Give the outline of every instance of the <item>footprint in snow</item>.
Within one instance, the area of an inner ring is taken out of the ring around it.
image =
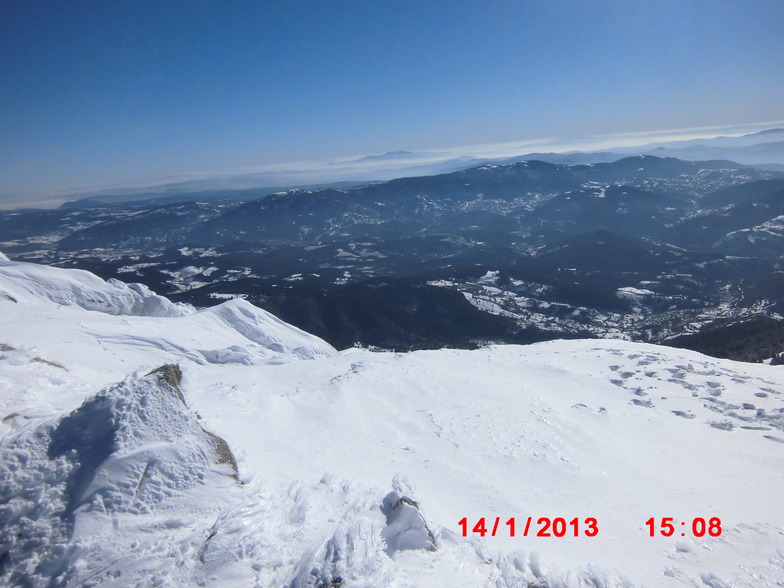
[[[670,411],[677,416],[688,419],[692,419],[696,418],[696,415],[690,411],[674,410]]]
[[[732,431],[735,427],[734,423],[724,420],[726,421],[713,421],[709,422],[710,426],[717,429],[727,431]]]

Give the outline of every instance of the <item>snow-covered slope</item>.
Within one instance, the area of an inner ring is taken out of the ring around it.
[[[269,313],[237,298],[199,312],[186,305],[174,304],[139,284],[127,285],[116,280],[105,281],[89,272],[0,260],[0,303],[3,315],[0,342],[13,348],[17,356],[57,357],[60,364],[69,371],[85,372],[92,386],[97,379],[101,386],[120,380],[129,373],[141,368],[151,369],[163,363],[220,364],[238,363],[250,365],[271,361],[289,361],[294,358],[309,358],[337,353],[334,349],[322,340],[281,321]]]
[[[784,368],[723,361],[680,350],[616,341],[580,341],[397,354],[354,349],[338,353],[326,344],[239,300],[178,316],[134,316],[86,310],[81,303],[66,305],[56,292],[79,292],[79,299],[115,300],[94,294],[125,290],[85,273],[3,262],[0,280],[0,366],[0,583],[39,586],[606,586],[782,586],[784,564]],[[165,363],[181,366],[182,382],[150,372]],[[550,526],[564,536],[536,537],[544,518],[564,520]],[[673,536],[660,536],[663,517],[673,517]],[[471,531],[482,516],[488,529],[484,537]],[[654,538],[645,522],[654,517]],[[228,451],[237,461],[236,480]]]

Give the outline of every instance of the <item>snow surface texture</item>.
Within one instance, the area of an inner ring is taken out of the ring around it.
[[[0,584],[30,586],[506,586],[513,587],[642,586],[784,586],[784,368],[724,361],[681,350],[616,341],[551,342],[527,347],[497,346],[474,351],[446,350],[397,354],[356,349],[340,352],[239,299],[199,312],[187,309],[162,316],[136,316],[122,283],[106,283],[88,273],[2,261],[0,270],[0,459]],[[552,518],[597,518],[597,537],[521,537],[528,516]],[[682,535],[649,537],[646,519],[722,518],[721,537]],[[462,536],[458,521],[466,516],[471,528],[480,517],[502,520],[497,537]],[[183,374],[181,383],[153,370],[163,364],[179,364]],[[518,535],[512,539],[503,523],[514,516]],[[228,454],[237,459],[237,477]]]

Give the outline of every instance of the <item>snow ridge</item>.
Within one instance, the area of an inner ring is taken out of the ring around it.
[[[4,307],[9,322],[4,330],[6,339],[0,342],[16,348],[43,348],[46,356],[74,354],[74,362],[84,363],[83,345],[90,347],[97,339],[103,350],[111,350],[111,357],[103,357],[104,366],[117,362],[130,363],[113,372],[112,378],[121,378],[130,371],[144,365],[153,367],[162,363],[233,364],[251,365],[274,359],[282,361],[330,356],[337,351],[322,340],[280,320],[269,313],[243,300],[237,299],[198,311],[189,305],[173,303],[140,284],[126,284],[112,279],[105,281],[91,273],[81,270],[54,268],[30,263],[0,261],[0,302]]]
[[[321,356],[328,356],[335,353],[334,348],[312,335],[282,321],[270,313],[256,307],[243,299],[233,299],[215,307],[208,309],[204,312],[220,317],[225,323],[247,339],[262,346],[267,349],[276,353],[289,354],[302,359],[311,359]]]
[[[105,281],[90,272],[84,270],[55,268],[31,263],[13,262],[3,255],[0,259],[0,291],[11,296],[18,302],[43,297],[62,306],[75,305],[85,309],[115,315],[170,317],[181,316],[191,313],[194,309],[189,305],[172,303],[167,299],[156,294],[142,284],[127,284],[115,279]]]

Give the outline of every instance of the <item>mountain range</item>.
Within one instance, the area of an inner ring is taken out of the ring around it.
[[[766,130],[735,136],[715,136],[696,139],[661,140],[628,147],[629,137],[574,137],[570,139],[535,141],[530,143],[480,146],[449,151],[407,151],[401,150],[324,162],[304,162],[218,172],[203,172],[147,180],[130,184],[37,195],[45,201],[37,202],[34,195],[0,194],[0,208],[24,208],[26,202],[46,208],[63,203],[74,208],[123,202],[154,200],[161,202],[177,202],[216,199],[246,199],[262,197],[271,192],[295,189],[342,188],[405,177],[441,174],[486,165],[506,164],[524,160],[536,160],[569,165],[612,162],[634,155],[650,155],[694,161],[709,160],[729,160],[762,169],[784,171],[784,128],[771,128]],[[536,152],[522,151],[534,146],[541,150]],[[589,146],[607,145],[599,151]]]
[[[784,350],[782,319],[784,283],[784,173],[723,161],[696,162],[642,155],[605,163],[565,164],[528,160],[485,165],[439,175],[405,178],[338,189],[287,190],[260,197],[233,192],[223,198],[163,203],[156,200],[33,211],[8,211],[0,214],[0,247],[14,259],[90,270],[103,277],[142,282],[177,301],[204,307],[228,298],[244,298],[342,349],[356,345],[395,350],[480,346],[488,342],[525,343],[559,338],[606,337],[680,345],[734,359],[761,361]],[[701,333],[712,332],[709,345]],[[750,328],[763,320],[765,329]]]

